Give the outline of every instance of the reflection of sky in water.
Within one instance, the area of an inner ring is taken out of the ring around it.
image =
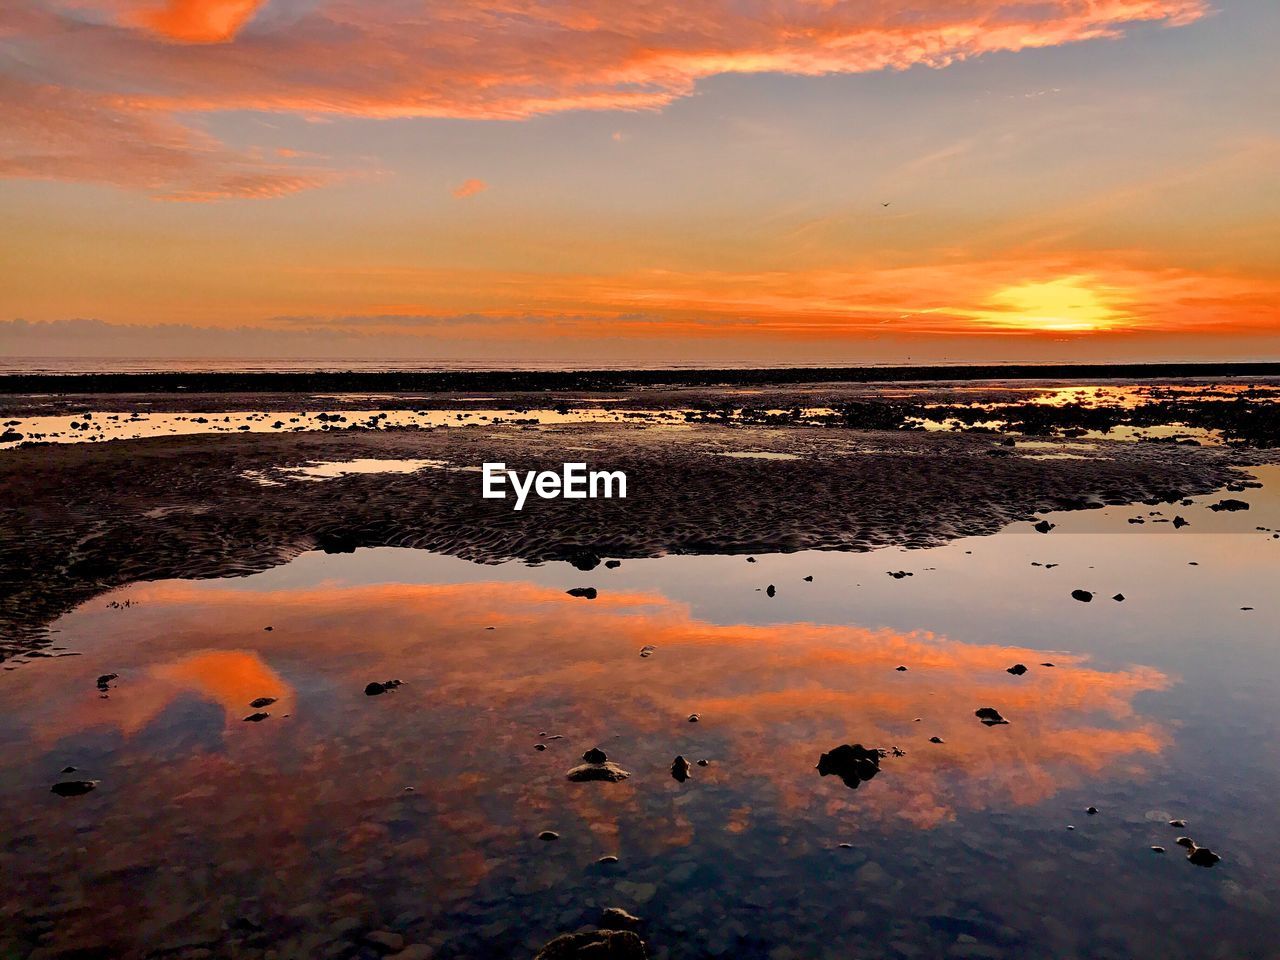
[[[146,935],[158,944],[182,931],[217,931],[247,912],[278,941],[296,946],[347,912],[453,955],[516,955],[616,903],[648,917],[647,937],[671,956],[760,956],[788,944],[800,955],[896,955],[890,942],[914,944],[928,957],[974,940],[1000,956],[1203,956],[1185,938],[1213,924],[1232,956],[1256,955],[1275,919],[1279,848],[1272,825],[1280,712],[1273,703],[1280,541],[1255,526],[1280,527],[1280,468],[1262,469],[1269,488],[1236,494],[1254,509],[1228,515],[1193,506],[1133,506],[1058,515],[1048,536],[1019,523],[1004,534],[925,551],[663,558],[582,572],[565,565],[480,567],[452,558],[394,549],[307,556],[252,578],[140,584],[112,595],[136,605],[110,610],[102,597],[61,620],[57,642],[82,656],[30,663],[0,677],[0,814],[12,828],[0,851],[13,902],[60,905],[59,944]],[[844,742],[905,749],[857,792],[813,771],[819,753]],[[568,784],[562,773],[596,743],[634,775],[622,784]],[[1191,867],[1177,852],[1170,816],[1225,857],[1211,872]],[[64,801],[47,794],[64,763],[103,784],[90,796]],[[676,753],[712,761],[679,786],[666,771]],[[263,723],[243,722],[257,696],[279,697]],[[990,704],[1013,722],[988,729],[972,713]],[[402,678],[397,692],[366,698],[367,681]],[[122,674],[107,700],[93,685],[101,672]],[[566,588],[591,584],[601,591],[594,602],[566,597]],[[1151,513],[1190,519],[1177,533]],[[1070,599],[1075,587],[1098,592],[1089,605]],[[551,846],[533,838],[548,827],[562,834]],[[605,853],[622,858],[613,869],[594,864]]]

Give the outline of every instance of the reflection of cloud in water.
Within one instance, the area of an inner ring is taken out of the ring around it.
[[[130,595],[142,603],[124,619],[85,609],[64,620],[66,634],[100,633],[109,648],[139,660],[113,695],[111,721],[128,731],[147,723],[183,688],[222,706],[238,722],[254,696],[279,696],[290,688],[262,659],[288,677],[306,674],[293,707],[292,736],[313,740],[332,756],[366,740],[397,752],[447,740],[452,754],[432,774],[477,792],[516,794],[529,809],[553,812],[569,799],[598,833],[609,834],[659,776],[676,753],[713,759],[711,767],[695,768],[693,785],[717,785],[739,799],[727,826],[744,830],[755,802],[796,817],[831,816],[855,810],[859,819],[932,826],[966,809],[1035,803],[1092,775],[1140,773],[1142,758],[1159,752],[1169,739],[1156,725],[1133,714],[1134,695],[1168,685],[1167,677],[1148,667],[1109,671],[1086,666],[1082,658],[1021,647],[964,644],[928,634],[813,624],[722,625],[692,620],[686,607],[653,594],[603,594],[590,604],[530,583],[324,585],[264,592],[177,581],[137,587]],[[884,760],[883,774],[856,795],[813,771],[819,754],[843,742],[902,747],[908,755]],[[629,754],[616,757],[637,775],[626,784],[584,788],[559,782],[569,758],[618,734]],[[507,756],[528,753],[540,729],[566,734],[568,745],[539,755],[543,762],[510,780]],[[362,701],[365,682],[399,676],[406,686],[374,705]],[[1012,724],[990,729],[974,720],[974,709],[995,705]],[[101,721],[101,711],[89,709],[69,715],[85,725]],[[1026,676],[1010,677],[1004,669],[1016,661],[1034,665]],[[247,636],[261,638],[260,655],[242,650]],[[637,656],[645,643],[658,647],[651,659]],[[668,840],[683,833],[679,820],[665,831]]]

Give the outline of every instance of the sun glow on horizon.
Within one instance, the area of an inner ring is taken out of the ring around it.
[[[1121,308],[1125,300],[1111,289],[1091,284],[1091,278],[1086,276],[1072,276],[1049,281],[1034,281],[1003,288],[987,299],[988,309],[970,312],[975,321],[990,328],[1057,333],[1067,332],[1082,333],[1098,332],[1137,325],[1137,318]]]

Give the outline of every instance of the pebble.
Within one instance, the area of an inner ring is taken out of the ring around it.
[[[551,841],[558,840],[560,836],[557,832],[549,830],[545,830],[539,833],[538,838],[544,841]]]
[[[1028,668],[1023,663],[1017,663],[1005,670],[1011,675],[1020,676],[1026,673]]]
[[[1076,600],[1082,602],[1091,602],[1094,596],[1093,592],[1081,589],[1072,590],[1071,596]]]
[[[250,702],[249,704],[252,708],[259,709],[268,706],[277,702],[277,698],[271,697],[259,697]]]
[[[656,651],[656,647],[651,644],[645,644],[640,650],[639,654],[641,658],[648,658]]]
[[[59,796],[66,797],[72,797],[84,795],[94,790],[100,781],[94,780],[78,780],[55,783],[50,790]]]
[[[271,715],[269,713],[261,712],[256,712],[243,718],[243,722],[252,722],[256,723],[266,719]]]
[[[565,591],[570,596],[591,600],[597,599],[598,591],[593,587],[578,587]]]
[[[983,707],[975,710],[975,715],[980,721],[989,726],[1009,723],[994,707]]]

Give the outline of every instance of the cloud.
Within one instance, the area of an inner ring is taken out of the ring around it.
[[[471,197],[487,190],[489,186],[485,181],[478,179],[472,178],[466,180],[457,186],[452,191],[452,195],[456,198],[463,199]]]
[[[255,110],[318,117],[519,119],[574,110],[655,110],[692,93],[700,80],[722,74],[778,73],[815,76],[948,64],[992,52],[1024,50],[1119,36],[1136,23],[1183,25],[1207,14],[1207,0],[971,0],[907,0],[894,4],[784,0],[640,0],[620,6],[612,0],[387,0],[321,0],[305,5],[264,5],[261,0],[7,0],[0,11],[3,80],[44,90],[43,123],[54,129],[82,123],[85,109],[106,113],[97,131],[117,123],[130,133],[108,137],[105,152],[96,137],[62,139],[51,176],[138,187],[177,197],[272,196],[321,183],[267,169],[245,172],[245,158],[220,148],[175,117],[209,112]],[[0,167],[7,176],[40,176],[40,131],[29,122],[15,135],[6,130],[0,145]],[[172,170],[184,158],[207,170],[188,184]],[[156,165],[145,156],[155,149],[167,156]],[[232,178],[227,190],[218,185],[220,173]],[[120,141],[138,141],[132,153]]]
[[[0,113],[5,117],[0,136],[0,173],[1,177],[100,183],[147,191],[160,199],[192,201],[279,197],[336,181],[338,175],[332,170],[264,161],[252,152],[232,150],[192,127],[182,125],[164,113],[136,109],[127,98],[48,84],[34,84],[0,74]]]
[[[171,40],[193,43],[215,43],[231,40],[263,4],[265,0],[167,0],[162,5],[138,10],[134,15],[133,22]]]

